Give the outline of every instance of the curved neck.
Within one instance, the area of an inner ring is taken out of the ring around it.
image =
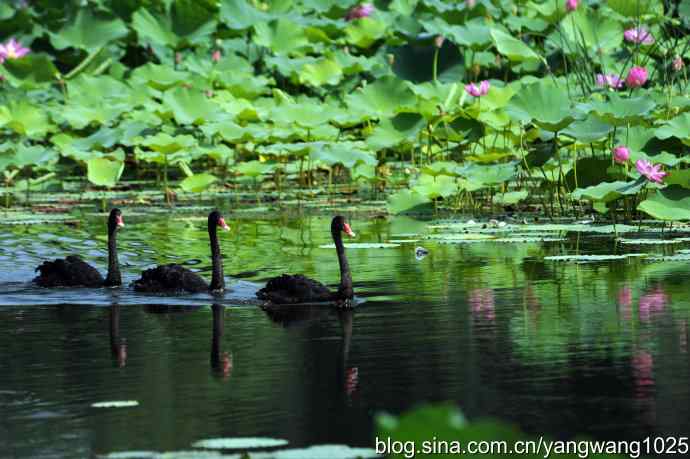
[[[353,295],[352,286],[352,280],[348,262],[345,253],[345,249],[342,240],[342,234],[339,229],[331,228],[332,235],[336,248],[339,264],[341,281],[339,291],[340,295],[350,299]]]
[[[114,224],[113,227],[108,229],[108,270],[106,279],[104,283],[105,286],[117,286],[122,284],[117,251],[117,228]]]
[[[219,291],[224,289],[224,279],[222,258],[217,236],[217,226],[214,224],[209,224],[208,231],[210,240],[212,263],[212,280],[209,288],[213,291]]]

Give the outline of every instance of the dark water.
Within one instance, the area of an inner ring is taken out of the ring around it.
[[[100,267],[105,266],[104,225],[100,217],[77,229],[52,224],[2,228],[0,241],[0,457],[87,457],[116,450],[187,450],[194,441],[211,437],[266,436],[288,439],[292,446],[341,443],[353,446],[371,446],[376,412],[398,413],[426,401],[455,401],[469,418],[495,417],[518,424],[525,431],[562,438],[584,433],[596,439],[641,439],[650,435],[686,435],[690,429],[690,367],[688,333],[690,265],[686,262],[648,262],[640,259],[575,265],[541,260],[543,255],[580,252],[605,253],[613,245],[606,236],[570,235],[561,242],[509,244],[483,242],[471,244],[404,243],[400,248],[348,250],[360,305],[350,314],[322,307],[267,314],[250,300],[261,281],[282,272],[302,272],[331,284],[339,280],[334,250],[317,247],[329,242],[328,219],[320,217],[252,221],[232,219],[232,232],[221,236],[226,275],[243,277],[216,307],[208,295],[171,299],[136,295],[128,290],[39,290],[26,284],[39,260],[77,251]],[[126,214],[127,227],[120,234],[121,260],[129,281],[142,269],[160,262],[181,261],[209,273],[204,218],[162,217],[151,219]],[[382,242],[425,231],[426,223],[400,217],[392,220],[351,220],[359,242]],[[93,402],[137,399],[137,408],[92,409]],[[673,246],[630,246],[630,252],[667,253],[690,246],[686,243]],[[423,244],[431,253],[416,261],[413,247]]]

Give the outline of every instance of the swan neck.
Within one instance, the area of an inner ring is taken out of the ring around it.
[[[224,279],[222,257],[217,235],[217,228],[214,222],[213,226],[210,223],[208,229],[210,241],[212,262],[212,279],[210,287],[210,290],[215,291],[219,291],[224,289]]]
[[[341,281],[340,286],[340,292],[344,297],[349,298],[353,297],[352,286],[352,280],[348,262],[345,252],[344,245],[342,239],[342,232],[338,229],[333,228],[332,231],[332,235],[336,248],[339,264]]]
[[[104,284],[107,286],[117,286],[122,284],[121,275],[119,267],[119,263],[117,249],[117,227],[112,224],[108,231],[108,270],[106,279]]]

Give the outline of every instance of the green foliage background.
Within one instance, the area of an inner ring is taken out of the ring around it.
[[[476,1],[406,0],[376,1],[371,16],[347,22],[347,13],[358,4],[350,0],[224,0],[68,1],[36,0],[0,4],[0,38],[14,37],[33,51],[24,58],[6,60],[0,70],[3,80],[0,92],[0,170],[4,172],[5,194],[16,196],[29,188],[62,191],[67,177],[86,177],[92,186],[113,188],[120,179],[155,179],[163,188],[197,192],[228,185],[279,193],[285,187],[317,187],[342,183],[360,190],[387,191],[390,212],[412,211],[431,204],[456,210],[491,210],[528,204],[549,214],[579,214],[589,209],[630,218],[639,210],[659,219],[685,219],[690,211],[689,153],[690,121],[686,68],[673,64],[689,57],[690,0],[583,1],[570,13],[562,1]],[[626,75],[632,66],[646,67],[650,81],[642,88],[614,90],[597,86],[596,73]],[[675,190],[641,182],[632,163],[640,158],[665,165]],[[656,42],[651,45],[627,43],[622,32],[640,25],[649,29]],[[485,79],[492,83],[489,93],[479,99],[467,95],[463,85]],[[612,162],[610,149],[623,144],[631,150],[631,163],[623,167]]]

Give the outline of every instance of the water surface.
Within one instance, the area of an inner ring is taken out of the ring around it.
[[[614,248],[609,236],[572,234],[557,242],[443,244],[424,240],[395,248],[348,250],[360,305],[351,313],[324,307],[303,308],[298,311],[262,311],[252,296],[265,279],[283,272],[301,272],[332,285],[339,281],[335,251],[318,247],[331,241],[328,217],[284,217],[261,220],[229,218],[233,230],[220,236],[231,291],[219,300],[204,294],[177,299],[136,295],[129,288],[41,290],[27,284],[38,262],[77,251],[101,269],[106,259],[103,217],[87,217],[80,227],[59,225],[3,226],[0,238],[0,393],[0,452],[2,457],[84,457],[118,450],[187,450],[195,440],[218,436],[266,436],[289,439],[291,446],[340,443],[370,447],[374,433],[373,416],[380,411],[397,413],[427,401],[455,401],[469,418],[494,417],[513,422],[529,432],[565,439],[580,433],[599,439],[641,439],[649,435],[686,435],[690,428],[690,360],[688,354],[689,262],[651,262],[640,259],[581,264],[544,261],[543,255],[610,252]],[[176,215],[151,218],[126,214],[127,227],[120,233],[120,254],[127,283],[143,269],[162,262],[183,262],[210,277],[205,217]],[[426,223],[402,217],[393,219],[351,219],[359,243],[416,238],[410,234],[427,232]],[[615,250],[665,254],[690,246],[685,243],[672,246],[629,246]],[[110,400],[138,400],[137,408],[95,409],[91,403]],[[415,258],[414,247],[421,244],[431,252],[420,261]]]

